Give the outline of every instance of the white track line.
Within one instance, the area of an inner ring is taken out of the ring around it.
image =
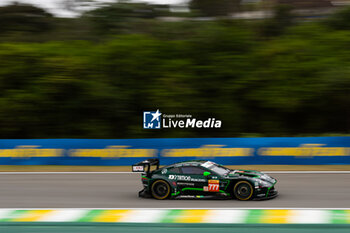
[[[213,208],[212,210],[204,216],[204,221],[202,222],[211,223],[244,223],[244,221],[248,213],[245,209],[220,209],[222,210],[217,209],[213,210]]]
[[[5,208],[7,209],[3,208],[5,209],[0,209],[0,219],[5,218],[8,216],[9,216],[9,215],[13,210],[14,209]]]
[[[292,211],[295,213],[291,215],[290,223],[305,224],[312,224],[329,223],[330,218],[329,213],[321,210],[303,210],[305,211],[298,211],[300,212]]]
[[[36,174],[40,174],[38,175],[45,174],[139,174],[141,173],[125,172],[0,172],[0,174],[7,175],[11,175]],[[350,171],[263,171],[261,172],[272,174],[350,174]]]
[[[87,209],[62,209],[58,210],[54,210],[54,212],[43,216],[44,217],[39,220],[41,222],[58,222],[75,221],[79,219],[85,215],[88,211]]]
[[[146,223],[155,222],[155,223],[160,221],[162,217],[166,215],[167,210],[160,209],[162,210],[156,209],[140,209],[136,210],[134,209],[129,213],[125,215],[119,220],[120,222],[139,223]]]

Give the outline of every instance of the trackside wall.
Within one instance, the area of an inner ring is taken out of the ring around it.
[[[270,138],[189,138],[167,139],[43,139],[33,140],[29,139],[17,140],[6,139],[0,140],[0,165],[123,165],[130,165],[146,158],[159,158],[162,165],[172,164],[180,161],[196,159],[208,159],[224,165],[279,164],[300,165],[343,164],[350,164],[350,137],[272,137]]]

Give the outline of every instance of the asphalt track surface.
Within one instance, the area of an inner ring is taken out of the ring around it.
[[[276,187],[280,194],[277,198],[264,201],[213,200],[159,200],[140,198],[136,195],[141,188],[140,174],[125,173],[115,174],[64,174],[0,174],[0,208],[350,208],[350,174],[272,174],[278,181]]]

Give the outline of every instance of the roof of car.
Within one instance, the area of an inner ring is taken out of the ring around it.
[[[208,160],[188,160],[190,161],[185,161],[177,163],[167,166],[167,167],[182,166],[199,166],[206,162],[208,162]]]

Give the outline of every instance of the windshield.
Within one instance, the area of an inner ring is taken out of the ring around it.
[[[210,166],[209,165],[208,169],[222,176],[226,174],[231,170],[229,169],[228,169],[219,165],[215,164],[214,164]]]
[[[215,163],[210,161],[208,161],[204,163],[203,162],[202,166],[222,176],[226,174],[231,170],[227,168],[226,168]]]
[[[217,165],[213,165],[209,167],[209,169],[218,174],[223,176],[224,175],[230,171],[229,169],[223,167],[215,166]]]

